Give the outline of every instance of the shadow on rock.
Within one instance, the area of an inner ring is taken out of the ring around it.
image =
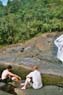
[[[17,95],[15,91],[14,90],[15,88],[16,87],[10,84],[4,84],[6,85],[1,85],[0,88],[0,90],[7,92],[13,95]]]

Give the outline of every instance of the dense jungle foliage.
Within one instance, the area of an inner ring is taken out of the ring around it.
[[[3,44],[11,44],[19,42],[22,42],[31,38],[35,36],[36,34],[45,32],[60,31],[58,32],[63,31],[63,0],[11,0],[13,1],[8,0],[8,2],[7,6],[3,6],[1,0],[0,3],[0,45]]]

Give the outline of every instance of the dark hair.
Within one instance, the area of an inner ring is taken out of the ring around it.
[[[12,69],[12,66],[10,65],[8,65],[7,69]]]

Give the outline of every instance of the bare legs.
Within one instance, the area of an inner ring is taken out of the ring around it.
[[[30,78],[26,78],[25,83],[24,83],[22,88],[20,89],[26,89],[28,85],[29,84],[30,84],[31,79]]]

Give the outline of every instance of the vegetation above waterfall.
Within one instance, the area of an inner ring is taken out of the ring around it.
[[[8,1],[8,2],[7,6],[3,6],[1,0],[0,3],[0,44],[11,44],[19,42],[22,42],[29,39],[33,37],[39,33],[48,32],[57,31],[61,32],[59,31],[63,31],[63,0],[11,0],[13,1],[9,0]]]

